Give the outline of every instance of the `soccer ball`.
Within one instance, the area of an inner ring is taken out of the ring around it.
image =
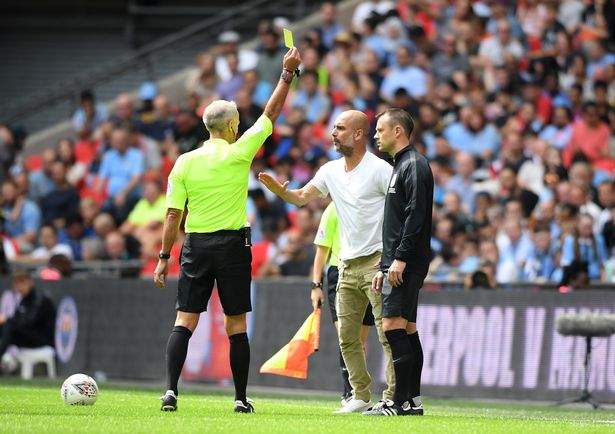
[[[70,405],[92,405],[96,402],[98,394],[98,387],[96,381],[92,378],[84,374],[74,374],[67,378],[62,385],[61,390],[61,396],[65,404]]]

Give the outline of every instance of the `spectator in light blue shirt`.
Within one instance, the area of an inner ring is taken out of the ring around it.
[[[454,149],[472,154],[474,156],[489,160],[496,154],[500,146],[501,138],[496,128],[491,124],[486,124],[483,114],[477,110],[467,108],[467,113],[463,114],[460,122],[456,122],[448,126],[444,131],[443,135]]]
[[[420,98],[426,95],[428,86],[428,74],[420,68],[412,65],[410,50],[404,46],[397,48],[396,54],[397,66],[392,67],[390,72],[383,80],[380,91],[382,98],[388,101],[392,100],[397,89],[403,88],[414,98]]]
[[[604,240],[601,234],[594,234],[593,229],[594,221],[590,214],[581,214],[579,217],[576,236],[570,235],[565,237],[562,247],[560,263],[562,267],[570,265],[574,260],[588,262],[589,279],[598,281],[601,277],[601,266],[607,260],[608,256]]]
[[[337,22],[337,13],[336,6],[331,2],[324,2],[320,9],[321,21],[322,25],[317,29],[320,33],[323,45],[329,50],[333,48],[335,38],[340,32],[344,30],[343,26]]]
[[[525,264],[524,271],[525,279],[532,282],[546,282],[554,280],[554,273],[556,269],[555,257],[551,241],[551,236],[549,224],[545,222],[544,224],[538,224],[534,229],[532,236],[534,246]]]
[[[496,274],[496,281],[500,283],[508,283],[523,280],[523,272],[526,262],[534,248],[533,243],[529,235],[523,232],[520,221],[515,218],[508,218],[504,223],[504,231],[498,235],[496,239],[499,255],[499,259]]]
[[[34,202],[24,197],[19,197],[17,186],[14,181],[8,179],[3,182],[1,192],[1,197],[2,213],[5,220],[4,224],[6,233],[18,243],[20,253],[29,253],[32,249],[37,239],[37,233],[41,224],[41,213],[38,205]]]
[[[54,189],[55,185],[51,177],[51,169],[54,163],[58,158],[56,151],[52,148],[45,148],[41,156],[42,160],[42,169],[31,172],[28,177],[28,187],[29,185],[28,194],[30,199],[36,202],[38,202]]]
[[[112,213],[119,222],[125,219],[133,205],[137,202],[140,196],[139,184],[144,172],[144,156],[141,150],[134,148],[129,148],[129,133],[124,129],[117,128],[111,135],[111,141],[112,149],[108,150],[103,156],[99,172],[99,189],[103,188],[101,183],[107,183],[108,200],[103,209]]]
[[[466,213],[469,215],[473,215],[474,211],[474,206],[475,196],[473,174],[476,167],[474,157],[470,154],[465,152],[461,152],[456,155],[456,174],[447,183],[445,187],[447,192],[453,192],[457,193],[461,200]]]
[[[311,123],[316,123],[325,120],[329,112],[330,104],[328,97],[318,88],[318,80],[317,73],[313,71],[307,71],[301,76],[300,87],[292,101],[291,107],[296,108],[302,108],[305,112],[306,120]]]

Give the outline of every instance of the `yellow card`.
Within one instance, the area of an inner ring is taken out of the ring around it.
[[[292,30],[291,32],[289,29],[283,28],[283,33],[285,46],[288,48],[293,48],[294,46]]]

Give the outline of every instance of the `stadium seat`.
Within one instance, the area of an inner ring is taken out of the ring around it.
[[[45,347],[31,348],[20,348],[17,357],[21,366],[21,371],[20,371],[22,379],[29,380],[33,378],[33,374],[34,366],[38,363],[45,363],[48,377],[51,378],[56,378],[55,355],[55,349],[49,346],[43,346]]]

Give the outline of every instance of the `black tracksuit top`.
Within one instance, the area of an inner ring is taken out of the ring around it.
[[[430,244],[432,225],[432,216],[434,181],[430,166],[426,158],[410,145],[395,154],[393,171],[389,184],[385,204],[383,226],[383,250],[381,262],[381,270],[386,272],[394,260],[398,259],[406,262],[405,273],[414,273],[425,276],[428,270],[431,254]]]

